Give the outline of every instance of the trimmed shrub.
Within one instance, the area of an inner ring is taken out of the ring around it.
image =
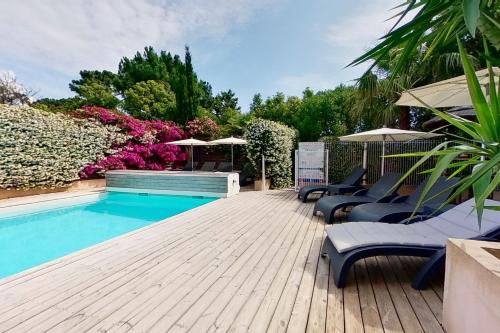
[[[78,174],[87,164],[93,163],[107,155],[115,153],[117,147],[123,145],[127,138],[116,126],[103,126],[99,123],[90,119],[76,119],[67,115],[52,113],[26,106],[16,106],[0,105],[0,188],[28,188],[37,187],[48,188],[64,186],[80,178]]]
[[[266,177],[272,177],[272,188],[284,188],[292,185],[292,152],[296,135],[295,131],[289,127],[276,122],[262,119],[255,119],[248,123],[247,129],[245,133],[245,137],[249,143],[246,145],[247,157],[256,171],[260,170],[261,162],[261,155],[264,154],[266,162]]]

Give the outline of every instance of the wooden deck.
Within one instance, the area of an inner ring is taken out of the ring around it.
[[[17,332],[163,332],[167,331],[180,332],[266,332],[441,332],[443,280],[438,278],[430,289],[420,292],[410,288],[410,278],[421,263],[420,259],[401,257],[380,257],[357,262],[345,289],[338,289],[334,286],[328,260],[319,257],[325,226],[319,217],[311,217],[312,205],[299,202],[292,191],[269,191],[267,192],[245,192],[227,199],[222,199],[129,234],[114,239],[31,270],[0,281],[0,331]]]

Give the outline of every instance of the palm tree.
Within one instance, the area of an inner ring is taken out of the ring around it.
[[[463,73],[457,46],[444,48],[435,52],[431,57],[425,59],[425,55],[419,47],[415,49],[406,66],[399,72],[395,73],[395,68],[402,55],[403,49],[397,49],[391,52],[370,71],[366,72],[358,81],[358,93],[354,111],[357,117],[365,120],[364,129],[385,125],[392,126],[397,126],[402,129],[410,129],[409,107],[397,107],[394,102],[398,99],[402,91],[414,87],[431,83],[453,77]],[[473,62],[476,67],[485,62],[483,55],[479,59],[473,56]]]
[[[436,53],[435,52],[454,44],[457,37],[461,39],[468,34],[474,38],[479,31],[498,52],[500,48],[500,8],[498,0],[407,0],[397,8],[402,10],[394,16],[398,18],[395,25],[382,39],[380,43],[353,61],[350,65],[356,65],[368,61],[375,60],[370,69],[380,65],[394,50],[402,49],[393,69],[393,73],[401,72],[412,57],[416,48],[425,47],[424,61]],[[415,17],[403,25],[403,20],[416,12]]]

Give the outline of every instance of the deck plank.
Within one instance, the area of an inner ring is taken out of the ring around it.
[[[288,325],[280,325],[282,331],[286,330],[290,332],[303,332],[306,330],[308,323],[308,318],[311,309],[312,297],[314,291],[316,279],[316,274],[318,267],[320,261],[324,262],[324,260],[320,258],[321,247],[324,235],[324,224],[318,224],[313,241],[300,283],[290,317],[288,321]],[[269,330],[274,331],[272,328],[273,321],[272,320]],[[280,321],[281,319],[275,317],[274,322]],[[312,320],[317,320],[319,316],[314,316]],[[316,322],[313,325],[319,326],[320,324]],[[314,304],[316,305],[321,306],[321,304]]]
[[[403,330],[395,307],[384,279],[376,258],[367,258],[365,261],[371,283],[376,301],[379,315],[381,319],[384,332],[403,332]]]
[[[364,332],[360,301],[359,296],[358,290],[357,283],[353,267],[349,272],[348,279],[346,285],[344,289],[344,310],[345,332],[348,333],[360,332]]]
[[[335,287],[333,268],[333,265],[330,265],[330,270],[328,290],[327,308],[326,327],[326,332],[333,333],[344,333],[345,329],[344,318],[344,302],[343,289]]]
[[[0,330],[8,332],[149,332],[162,331],[185,332],[335,332],[442,332],[442,277],[433,280],[429,289],[422,291],[413,290],[409,282],[423,261],[417,258],[401,257],[380,257],[361,260],[354,265],[344,289],[336,288],[329,260],[320,256],[325,227],[321,216],[312,216],[313,202],[303,203],[296,199],[296,193],[291,191],[254,192],[250,191],[200,207],[7,278],[0,280]]]
[[[356,273],[361,310],[363,321],[364,331],[368,333],[375,333],[384,332],[373,289],[367,271],[365,260],[360,260],[356,266]]]
[[[198,332],[211,324],[214,332],[226,332],[235,321],[235,319],[241,312],[244,316],[252,314],[247,311],[240,312],[244,305],[252,301],[251,296],[256,294],[263,289],[267,290],[273,279],[281,266],[283,265],[288,253],[293,252],[300,245],[308,226],[307,220],[312,211],[312,206],[303,205],[303,209],[301,210],[300,214],[296,214],[291,222],[294,228],[289,234],[285,242],[282,243],[276,251],[276,255],[272,259],[268,266],[267,266],[257,273],[257,271],[252,272],[253,281],[250,277],[245,283],[237,292],[237,297],[232,296],[225,305],[224,303],[224,309],[217,314],[217,307],[212,304],[207,312],[203,314],[201,320],[198,320],[190,330],[193,332]]]
[[[405,292],[420,323],[426,332],[444,332],[440,324],[435,317],[419,291],[412,288],[411,285],[411,281],[402,264],[400,258],[394,257],[388,257],[389,262],[391,263],[404,291]]]

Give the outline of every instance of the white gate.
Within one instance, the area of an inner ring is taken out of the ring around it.
[[[326,184],[328,181],[328,150],[325,149],[325,142],[299,142],[299,149],[295,151],[295,191],[298,191],[303,186],[315,184]]]

